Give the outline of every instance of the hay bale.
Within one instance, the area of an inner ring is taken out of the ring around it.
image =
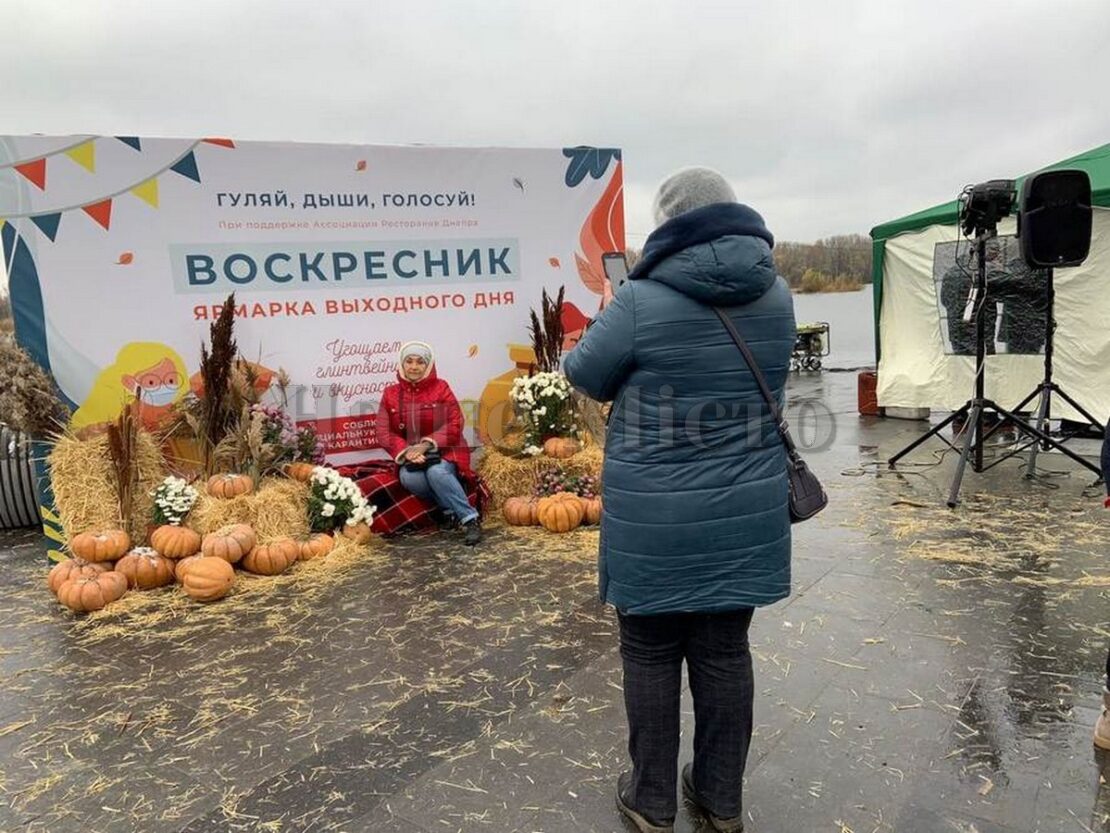
[[[48,459],[52,487],[59,517],[68,537],[93,529],[123,527],[107,437],[103,434],[86,439],[64,436],[57,441]],[[140,430],[135,438],[139,485],[132,497],[128,532],[134,542],[144,541],[153,510],[153,493],[166,474],[165,464],[157,444],[149,433]]]
[[[602,450],[595,445],[589,445],[570,458],[556,459],[542,455],[535,457],[515,457],[506,455],[493,448],[488,448],[475,468],[489,486],[497,510],[507,498],[519,495],[527,496],[532,493],[535,481],[541,471],[551,466],[559,465],[568,473],[574,475],[592,475],[600,479],[604,457]]]
[[[258,489],[251,493],[228,499],[216,498],[202,492],[187,519],[187,526],[204,535],[228,524],[241,523],[249,524],[254,530],[259,541],[264,543],[282,537],[302,538],[309,533],[307,507],[309,490],[308,485],[283,477],[263,478]]]

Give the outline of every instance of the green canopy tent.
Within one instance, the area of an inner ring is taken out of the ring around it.
[[[959,239],[956,199],[882,224],[872,229],[874,314],[880,404],[908,407],[959,407],[970,392],[970,361],[966,355],[953,355],[951,345],[945,344],[943,313],[938,302],[938,278],[933,265],[941,247],[952,247]],[[1110,143],[1040,169],[1081,169],[1090,176],[1096,209],[1091,255],[1081,267],[1056,271],[1059,372],[1078,374],[1069,387],[1062,376],[1060,381],[1086,405],[1082,390],[1103,374],[1101,366],[1110,367],[1110,329],[1104,325],[1110,316],[1110,305],[1101,299],[1110,297],[1110,210]],[[987,379],[1004,380],[997,393],[1004,407],[1014,393],[1013,405],[1037,383],[1044,360],[1030,354],[991,357]],[[1110,411],[1110,375],[1091,399],[1092,412],[1104,419]],[[1014,234],[1014,218],[1009,218],[999,225],[999,235]],[[1075,349],[1071,355],[1079,362],[1069,368],[1068,344]],[[1019,190],[1025,177],[1018,178]]]

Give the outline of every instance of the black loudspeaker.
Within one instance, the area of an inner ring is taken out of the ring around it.
[[[1092,224],[1091,189],[1088,173],[1080,170],[1056,170],[1031,175],[1025,181],[1021,193],[1018,232],[1024,259],[1031,267],[1066,267],[1080,265],[1089,254]]]

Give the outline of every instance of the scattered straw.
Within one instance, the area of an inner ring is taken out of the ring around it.
[[[581,526],[571,532],[563,533],[552,533],[539,526],[513,526],[492,520],[491,525],[499,525],[512,540],[514,545],[519,545],[521,557],[530,560],[556,560],[571,563],[594,565],[597,561],[600,532],[598,526]]]

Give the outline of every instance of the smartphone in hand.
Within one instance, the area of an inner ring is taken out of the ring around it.
[[[620,252],[607,252],[602,255],[602,261],[605,274],[614,292],[628,280],[629,271],[624,253]]]

